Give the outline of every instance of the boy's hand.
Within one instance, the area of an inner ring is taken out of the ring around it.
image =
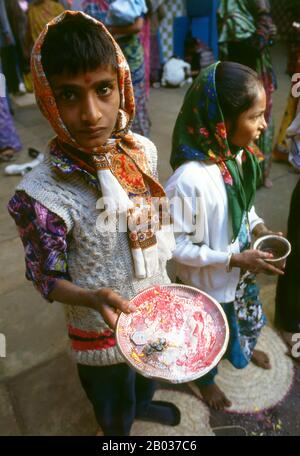
[[[104,288],[97,290],[91,290],[80,287],[67,280],[61,279],[57,279],[54,288],[48,296],[50,300],[59,302],[75,306],[89,307],[99,312],[107,324],[115,331],[118,316],[120,312],[129,313],[135,310],[135,307],[112,290],[108,288]]]
[[[230,265],[232,267],[237,267],[248,271],[256,274],[261,272],[270,273],[278,275],[283,275],[285,272],[277,268],[271,264],[265,261],[265,260],[273,258],[273,254],[269,253],[251,249],[252,250],[246,250],[240,253],[233,254],[231,258]]]
[[[124,299],[119,295],[112,290],[108,288],[104,288],[91,292],[91,300],[90,307],[98,311],[102,316],[105,322],[114,330],[115,330],[116,325],[118,317],[121,312],[129,313],[135,310],[135,307],[128,301]]]

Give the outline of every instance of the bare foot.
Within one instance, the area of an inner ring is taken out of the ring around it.
[[[273,187],[273,184],[270,178],[266,177],[264,180],[264,184],[263,182],[264,187],[269,189]]]
[[[293,333],[282,330],[280,332],[281,337],[286,344],[289,348],[292,348],[294,344],[292,340],[293,334]]]
[[[253,353],[251,360],[255,365],[264,369],[271,369],[271,366],[269,358],[267,354],[259,350],[254,350]]]
[[[299,357],[297,357],[293,356],[293,354],[292,350],[295,343],[292,339],[293,335],[293,333],[282,330],[280,330],[280,334],[288,349],[287,354],[289,356],[294,360],[298,361],[299,359]]]
[[[231,406],[232,404],[223,392],[216,384],[212,384],[207,386],[198,386],[194,383],[188,383],[190,388],[198,398],[202,399],[208,406],[216,410],[221,411]]]
[[[10,148],[5,148],[7,149],[2,149],[0,152],[0,161],[2,162],[6,162],[14,160],[15,156],[15,152],[14,150]]]

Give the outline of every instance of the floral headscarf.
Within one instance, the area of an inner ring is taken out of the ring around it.
[[[157,239],[163,240],[161,232],[161,222],[158,216],[153,217],[152,197],[166,197],[163,188],[154,177],[149,167],[148,160],[143,146],[129,129],[135,113],[134,95],[131,80],[130,69],[124,56],[118,45],[102,23],[79,11],[66,11],[48,23],[35,43],[32,54],[31,64],[36,100],[43,114],[49,122],[57,135],[49,144],[50,150],[60,149],[63,154],[67,155],[82,168],[97,175],[102,192],[102,196],[110,198],[112,211],[119,208],[119,212],[128,211],[130,226],[136,226],[134,230],[128,228],[128,234],[137,278],[149,277],[157,272],[159,251],[165,251],[168,260],[171,255],[167,247],[174,243],[171,236],[167,235],[170,239],[170,245],[167,239],[165,248],[158,248]],[[81,146],[72,137],[61,119],[51,87],[44,72],[41,59],[41,50],[46,35],[50,27],[55,25],[69,15],[81,15],[101,28],[110,37],[116,53],[117,63],[118,82],[120,95],[120,105],[117,122],[112,137],[104,145],[88,149]],[[153,219],[157,221],[153,227]]]
[[[170,163],[173,169],[190,160],[214,163],[219,166],[225,185],[228,198],[230,214],[232,219],[233,237],[237,238],[241,225],[244,212],[251,209],[254,200],[258,179],[262,177],[255,147],[246,147],[243,151],[242,161],[243,173],[242,179],[235,159],[237,154],[241,149],[234,146],[228,142],[227,133],[222,112],[218,100],[215,78],[218,62],[203,70],[198,76],[186,94],[183,105],[177,119],[173,133],[172,151]]]

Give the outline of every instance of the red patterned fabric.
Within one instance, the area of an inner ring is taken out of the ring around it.
[[[114,39],[102,23],[79,11],[66,11],[48,23],[36,42],[33,49],[31,63],[32,73],[36,98],[39,106],[43,114],[49,122],[58,136],[53,140],[60,149],[62,142],[64,148],[63,152],[71,157],[75,163],[80,160],[80,167],[90,172],[92,164],[90,160],[78,159],[78,154],[74,152],[80,151],[90,156],[105,154],[112,151],[116,146],[106,145],[97,147],[92,150],[88,150],[79,145],[71,136],[64,124],[59,113],[52,90],[44,72],[41,61],[41,49],[46,35],[50,27],[60,22],[68,15],[82,15],[102,28],[112,41],[116,52],[118,67],[118,80],[121,100],[119,114],[119,120],[113,135],[119,139],[118,144],[118,154],[124,154],[124,160],[128,160],[131,164],[133,161],[139,172],[147,179],[150,189],[150,193],[155,196],[166,196],[162,187],[154,178],[149,167],[147,158],[141,145],[129,130],[129,128],[134,117],[135,109],[134,97],[129,66],[120,48]],[[71,149],[75,149],[73,153]]]
[[[153,210],[150,197],[165,197],[165,191],[158,181],[153,177],[143,145],[138,140],[130,130],[130,126],[134,118],[135,110],[134,95],[129,66],[119,46],[102,23],[84,13],[77,11],[66,11],[48,23],[40,35],[33,48],[31,64],[34,87],[37,102],[43,114],[49,122],[57,135],[50,144],[50,149],[61,149],[64,154],[69,157],[82,169],[90,173],[103,170],[108,168],[132,201],[133,207],[128,214],[130,218],[130,227],[134,223],[135,229],[131,233],[128,227],[128,235],[131,248],[135,250],[132,257],[135,261],[137,249],[144,249],[156,244],[155,231],[160,230],[160,221],[156,222],[153,216]],[[54,26],[69,16],[76,16],[80,15],[86,18],[90,22],[99,26],[112,42],[116,53],[118,82],[120,97],[120,105],[117,122],[112,135],[114,141],[109,141],[103,145],[88,149],[81,146],[71,136],[60,116],[53,93],[42,66],[41,51],[44,40],[50,27]],[[144,225],[139,224],[141,208],[145,208],[150,220],[144,220]],[[145,277],[145,273],[136,272],[139,262],[135,262],[136,274],[138,278]],[[139,201],[135,198],[139,196]]]
[[[97,333],[93,331],[85,331],[69,326],[68,329],[72,347],[74,351],[97,350],[101,350],[110,348],[116,346],[116,340],[114,334],[112,330],[106,330],[100,333]]]

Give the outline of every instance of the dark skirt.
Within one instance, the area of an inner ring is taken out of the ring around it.
[[[290,255],[287,259],[287,261],[284,275],[278,278],[276,296],[275,319],[275,323],[277,327],[283,330],[294,333],[300,333],[300,277],[299,273],[300,255],[300,178],[292,195],[288,223],[288,232],[287,237],[291,244],[292,250]]]

